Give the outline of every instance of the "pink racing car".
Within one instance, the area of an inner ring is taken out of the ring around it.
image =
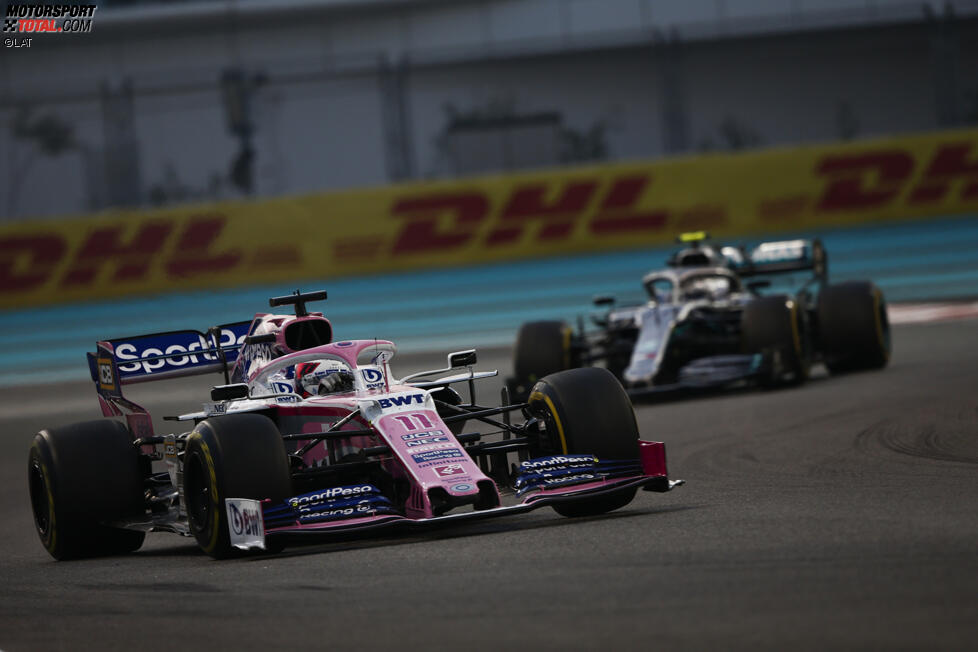
[[[39,431],[29,456],[29,486],[36,528],[47,551],[57,559],[125,553],[138,549],[149,531],[166,531],[194,537],[205,552],[218,559],[246,550],[279,550],[291,543],[335,533],[432,524],[510,514],[547,506],[568,517],[601,514],[629,504],[638,489],[665,492],[683,482],[668,479],[663,443],[640,441],[631,402],[614,376],[600,368],[571,369],[543,377],[532,389],[527,402],[511,404],[505,391],[499,408],[476,405],[474,381],[496,375],[496,371],[474,372],[475,350],[450,353],[447,367],[396,377],[389,366],[397,348],[385,340],[332,341],[332,325],[321,313],[308,313],[305,303],[326,298],[325,291],[271,298],[270,306],[295,305],[294,315],[258,313],[253,320],[216,327],[206,332],[180,331],[98,342],[88,360],[104,419]],[[224,372],[225,384],[214,387],[202,411],[170,418],[188,424],[186,432],[157,435],[147,411],[124,397],[121,388],[130,383],[211,372]],[[452,387],[467,384],[468,402]]]

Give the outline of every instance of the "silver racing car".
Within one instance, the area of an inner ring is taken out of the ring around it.
[[[590,317],[591,329],[579,318],[576,332],[564,321],[537,321],[521,325],[514,350],[514,376],[508,380],[510,392],[517,399],[524,397],[537,379],[563,369],[595,365],[604,366],[618,378],[633,397],[672,390],[721,387],[752,382],[767,385],[804,383],[813,364],[823,362],[832,373],[886,366],[892,348],[883,292],[869,280],[829,284],[827,255],[819,240],[794,240],[763,243],[749,250],[738,247],[712,245],[704,232],[679,236],[686,246],[669,257],[667,268],[647,273],[641,281],[649,299],[640,305],[617,306],[614,297],[597,297],[594,304],[606,310]],[[789,276],[797,282],[788,293],[769,293],[773,280]]]

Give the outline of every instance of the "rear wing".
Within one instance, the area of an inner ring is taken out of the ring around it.
[[[97,352],[87,354],[91,377],[96,384],[100,394],[111,396],[121,396],[120,386],[133,383],[223,371],[226,375],[236,359],[252,324],[250,320],[213,327],[205,333],[193,330],[175,331],[121,338],[97,342]]]
[[[731,268],[741,277],[794,272],[812,270],[815,278],[824,283],[828,282],[827,255],[821,241],[817,239],[809,240],[797,240],[775,241],[762,243],[748,252],[744,248],[723,247],[722,252],[728,260]]]

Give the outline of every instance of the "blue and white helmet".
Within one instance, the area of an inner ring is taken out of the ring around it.
[[[303,397],[315,396],[341,392],[353,391],[353,374],[345,364],[336,360],[323,360],[296,364],[295,383],[298,393]]]

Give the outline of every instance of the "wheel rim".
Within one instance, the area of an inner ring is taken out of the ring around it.
[[[547,405],[542,401],[535,401],[531,406],[531,412],[539,421],[542,426],[537,433],[537,445],[539,454],[544,455],[549,455],[560,454],[562,451],[558,435],[558,427],[552,413]]]
[[[50,527],[50,514],[51,508],[48,495],[44,470],[39,461],[35,459],[31,464],[29,476],[29,486],[35,525],[42,536],[46,537]]]
[[[210,488],[204,480],[205,475],[202,461],[198,454],[191,455],[184,472],[184,491],[189,522],[193,530],[198,532],[206,530],[210,514]]]

